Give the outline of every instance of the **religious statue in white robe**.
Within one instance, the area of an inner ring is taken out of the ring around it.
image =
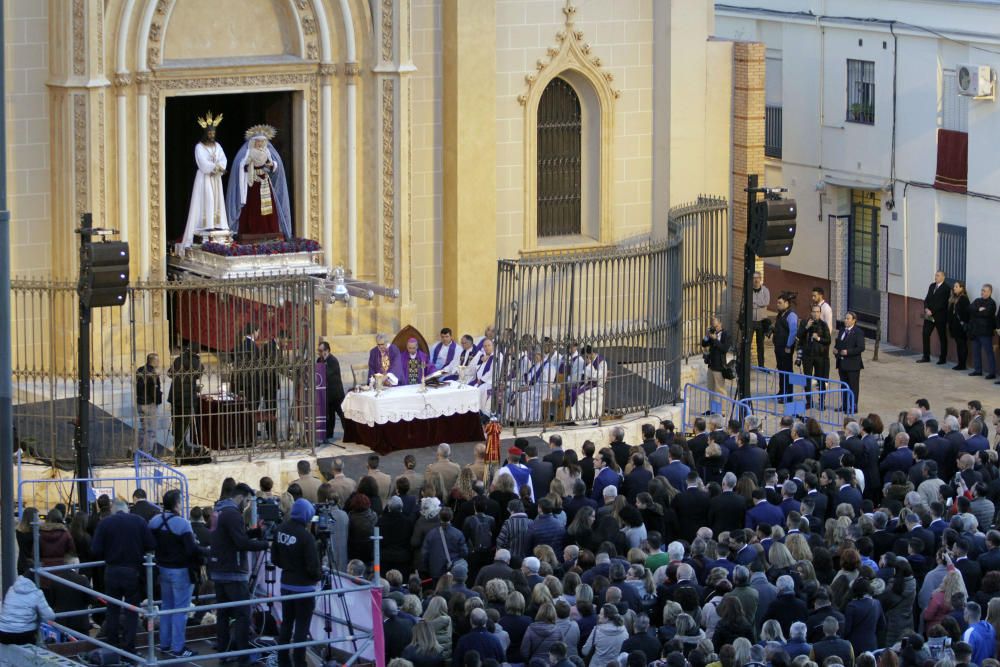
[[[584,356],[586,363],[583,369],[583,378],[575,401],[570,408],[570,420],[576,422],[597,422],[603,411],[605,385],[607,378],[608,367],[606,360],[587,346],[584,351]]]
[[[181,253],[192,245],[194,236],[204,231],[216,229],[228,229],[229,223],[226,211],[222,179],[228,165],[225,153],[220,144],[215,141],[216,128],[222,120],[222,114],[213,117],[210,111],[203,117],[198,118],[199,125],[205,130],[203,139],[195,147],[195,160],[197,168],[185,230],[178,249]]]

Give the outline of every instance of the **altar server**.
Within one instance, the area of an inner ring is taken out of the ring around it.
[[[447,380],[456,380],[464,384],[472,384],[476,378],[476,374],[478,363],[482,353],[475,348],[473,337],[468,334],[464,334],[461,339],[461,350],[457,355],[454,369],[452,373],[444,378]]]
[[[491,341],[495,348],[496,340],[496,327],[493,325],[488,325],[484,331],[484,335],[476,340],[474,347],[477,352],[482,351],[484,342],[487,340]]]
[[[606,360],[589,346],[585,346],[584,351],[584,357],[587,363],[583,370],[583,382],[580,386],[580,390],[573,405],[570,409],[570,419],[575,422],[595,422],[603,412],[604,394],[604,387],[607,377],[608,368]]]
[[[557,369],[552,366],[548,357],[544,356],[542,351],[536,349],[534,353],[534,362],[530,369],[522,376],[518,399],[518,417],[520,422],[537,422],[541,420],[542,400],[551,401],[551,395],[552,391],[559,392],[555,382]]]
[[[398,384],[398,377],[393,373],[400,354],[396,346],[390,344],[389,336],[381,333],[376,335],[376,346],[370,350],[368,366],[370,379],[379,374],[386,375],[384,385],[391,386]]]
[[[452,330],[449,328],[442,328],[440,332],[440,341],[431,348],[430,363],[438,370],[444,371],[446,375],[450,375],[454,374],[458,365],[458,357],[459,345],[453,340]]]
[[[496,477],[498,478],[502,475],[508,475],[512,477],[514,481],[514,492],[520,495],[520,487],[527,486],[531,491],[531,500],[535,501],[530,468],[520,462],[523,451],[517,447],[511,447],[508,451],[508,462],[497,471]]]
[[[567,354],[563,359],[559,368],[559,373],[563,375],[563,381],[565,384],[567,405],[574,405],[577,396],[581,390],[580,386],[583,382],[584,372],[587,363],[579,351],[579,344],[574,341],[569,343]]]

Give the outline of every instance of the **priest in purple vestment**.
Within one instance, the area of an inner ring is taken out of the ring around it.
[[[418,349],[418,342],[414,337],[407,340],[407,350],[397,358],[395,370],[392,371],[398,380],[399,385],[409,385],[420,384],[426,376],[435,372],[435,368],[430,362],[427,354]]]
[[[398,348],[390,343],[388,336],[380,333],[376,335],[376,346],[370,350],[368,365],[369,378],[373,378],[377,374],[387,374],[384,385],[391,386],[398,384],[400,376],[394,374],[400,354]]]

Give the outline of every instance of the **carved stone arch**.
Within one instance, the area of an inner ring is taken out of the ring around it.
[[[613,158],[614,132],[614,104],[621,92],[612,87],[613,75],[602,67],[601,59],[593,54],[581,31],[574,27],[575,6],[567,5],[563,10],[566,17],[565,28],[556,34],[556,44],[548,48],[545,57],[537,60],[535,70],[524,75],[528,90],[516,99],[524,108],[524,219],[522,248],[528,251],[538,248],[537,225],[537,125],[538,107],[543,93],[550,82],[558,76],[572,86],[580,99],[582,118],[582,186],[581,225],[582,237],[577,242],[607,244],[612,242],[612,226],[614,181]]]

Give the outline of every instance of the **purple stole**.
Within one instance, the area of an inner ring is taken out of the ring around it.
[[[485,335],[481,340],[474,344],[472,348],[473,353],[476,353],[482,350],[482,347],[486,339]]]
[[[541,373],[549,363],[547,358],[542,364],[538,365],[534,372],[529,371],[528,376],[526,380],[528,384],[533,385],[537,383]]]
[[[458,346],[453,340],[448,349],[448,353],[444,364],[439,368],[444,368],[451,364]],[[430,362],[433,363],[437,360],[438,354],[443,343],[439,342],[433,347]],[[438,367],[435,362],[435,367]]]
[[[484,364],[483,367],[484,372],[489,371],[491,368],[493,361],[495,357],[495,354],[486,358],[485,366]],[[474,384],[478,385],[482,384],[481,380],[477,377]]]
[[[592,380],[588,380],[577,386],[572,387],[571,392],[571,399],[570,404],[574,405],[579,395],[585,391],[598,387],[598,383]],[[604,358],[598,354],[590,365],[594,369],[598,368],[599,364],[604,361]]]

